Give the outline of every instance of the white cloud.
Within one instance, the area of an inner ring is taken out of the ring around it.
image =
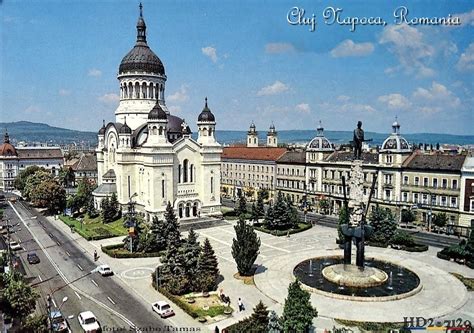
[[[188,100],[189,98],[187,91],[187,87],[186,85],[182,85],[178,91],[168,97],[169,102],[170,101],[177,102],[184,102]]]
[[[35,105],[31,105],[25,109],[24,112],[25,113],[31,114],[35,113],[39,113],[42,112],[41,108]]]
[[[433,82],[430,88],[426,89],[421,87],[419,87],[413,92],[412,96],[413,100],[412,103],[416,105],[416,109],[421,112],[428,113],[444,111],[449,111],[456,108],[460,107],[461,103],[460,99],[445,86],[437,82]]]
[[[66,89],[60,89],[58,92],[58,94],[62,96],[66,96],[71,94],[71,91]]]
[[[296,110],[297,110],[304,113],[309,113],[311,110],[310,106],[308,106],[310,105],[306,103],[302,103],[297,105],[296,106]]]
[[[351,39],[346,39],[330,51],[331,57],[338,57],[361,56],[365,56],[371,54],[374,50],[374,46],[371,42],[359,43],[354,43]]]
[[[216,63],[218,59],[217,52],[216,48],[209,46],[208,46],[201,49],[203,54],[209,57],[212,61],[212,62]]]
[[[457,28],[469,26],[474,26],[474,9],[469,12],[463,13],[453,14],[452,17],[459,17],[460,21],[461,21],[461,25],[446,25],[443,27],[452,28]]]
[[[98,69],[94,68],[88,71],[88,76],[98,77],[102,75],[102,71]]]
[[[103,95],[98,98],[101,102],[103,102],[107,104],[116,104],[120,99],[119,95],[114,93],[108,93]]]
[[[290,43],[269,43],[265,45],[265,51],[266,53],[275,54],[291,52],[295,52],[295,47]]]
[[[272,85],[266,86],[261,89],[257,94],[259,96],[274,95],[288,90],[289,88],[288,86],[280,81],[275,81]]]
[[[398,66],[387,69],[385,73],[392,73],[399,70],[403,70],[408,74],[414,74],[419,77],[429,77],[435,74],[434,70],[428,67],[425,63],[431,59],[435,53],[435,48],[431,45],[424,41],[424,36],[420,31],[413,27],[404,24],[402,25],[390,25],[384,28],[379,41],[380,44],[387,44],[388,50],[396,56],[399,62]]]
[[[474,43],[471,43],[467,48],[461,55],[457,64],[456,63],[456,68],[460,71],[469,71],[474,70]]]
[[[337,100],[340,101],[345,102],[350,100],[350,97],[345,95],[341,95],[337,97]]]
[[[378,97],[378,101],[383,103],[386,104],[389,109],[394,109],[401,110],[406,109],[410,107],[411,103],[406,97],[402,95],[397,93],[392,93],[394,94],[385,95]]]
[[[182,113],[182,110],[180,106],[168,106],[168,111],[169,109],[170,113]]]
[[[355,112],[372,113],[376,111],[377,110],[370,105],[366,104],[350,103],[346,103],[348,104],[345,104],[340,107],[340,111],[345,112]]]

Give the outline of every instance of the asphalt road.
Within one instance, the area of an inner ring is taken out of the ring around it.
[[[15,211],[9,207],[4,211],[10,220],[10,224],[20,224],[11,236],[14,240],[21,241],[22,250],[17,251],[23,262],[27,272],[28,279],[35,285],[41,295],[39,309],[46,314],[46,298],[48,294],[53,293],[53,300],[57,307],[61,306],[62,300],[67,295],[68,299],[61,307],[62,312],[66,316],[73,332],[82,331],[76,316],[83,311],[90,310],[95,314],[105,331],[124,329],[128,332],[131,326],[135,326],[144,331],[163,330],[168,324],[151,311],[151,306],[143,302],[138,296],[131,293],[117,276],[103,277],[98,273],[89,273],[97,267],[92,258],[71,238],[57,229],[45,218],[34,209],[23,202],[19,201],[13,204]],[[35,251],[42,261],[38,264],[30,265],[26,259],[27,253]]]
[[[440,234],[431,233],[413,229],[400,229],[405,230],[413,234],[414,238],[419,243],[435,247],[443,248],[443,247],[459,243],[460,241],[457,237]],[[315,224],[333,228],[337,228],[338,218],[330,216],[316,214],[311,212],[306,215],[306,220]],[[223,198],[222,200],[222,204],[228,207],[235,207],[235,203],[231,200]],[[303,212],[299,211],[300,216],[302,220],[304,220],[304,216]]]

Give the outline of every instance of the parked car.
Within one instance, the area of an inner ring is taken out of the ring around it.
[[[78,316],[78,320],[80,325],[84,331],[84,332],[89,333],[97,333],[101,331],[100,325],[95,316],[91,311],[87,311],[80,313]]]
[[[62,333],[72,333],[67,321],[64,317],[60,311],[53,311],[51,312],[50,323],[50,328],[51,326],[53,332]]]
[[[16,241],[10,241],[9,246],[10,244],[10,249],[13,251],[19,250],[22,249],[22,248],[18,242]]]
[[[152,310],[158,314],[163,318],[170,317],[168,316],[172,316],[175,314],[173,310],[169,304],[167,302],[163,301],[158,301],[152,304]]]
[[[40,263],[40,259],[39,258],[35,252],[32,252],[27,254],[27,259],[30,265],[31,264],[35,264]]]
[[[105,264],[101,265],[100,265],[98,270],[101,275],[103,276],[107,276],[112,275],[114,274],[109,265]]]

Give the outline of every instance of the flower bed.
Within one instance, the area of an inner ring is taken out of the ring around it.
[[[106,224],[102,223],[100,217],[98,217],[91,219],[86,216],[82,222],[76,219],[72,218],[68,216],[59,216],[60,220],[70,227],[76,232],[88,241],[93,240],[97,240],[114,237],[127,235],[127,229],[123,227],[123,219],[121,218],[113,222]]]
[[[311,228],[312,228],[312,224],[309,224],[299,223],[297,228],[293,228],[282,230],[272,230],[265,227],[264,225],[260,225],[254,224],[254,229],[263,232],[271,234],[275,236],[285,236],[289,234],[293,234],[305,231]]]
[[[111,257],[116,258],[135,258],[156,257],[160,257],[162,254],[162,252],[155,252],[149,253],[137,252],[131,253],[123,247],[123,244],[115,244],[113,245],[103,246],[101,249],[102,251]]]

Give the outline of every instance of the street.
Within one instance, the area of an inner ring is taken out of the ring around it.
[[[5,214],[11,225],[20,224],[11,236],[13,240],[20,242],[22,249],[15,252],[21,257],[27,273],[27,280],[36,286],[41,296],[38,306],[43,313],[47,313],[47,295],[52,293],[53,308],[61,308],[63,315],[67,318],[73,332],[81,330],[77,317],[79,313],[88,310],[93,311],[104,330],[123,328],[127,330],[131,327],[160,329],[166,326],[166,322],[153,313],[150,306],[127,291],[128,289],[117,276],[103,277],[98,273],[90,273],[101,262],[94,263],[93,259],[69,236],[57,229],[35,210],[29,207],[24,203],[19,201],[6,207]],[[28,252],[36,252],[41,261],[39,264],[29,265],[26,257]],[[66,296],[68,301],[62,302]]]

